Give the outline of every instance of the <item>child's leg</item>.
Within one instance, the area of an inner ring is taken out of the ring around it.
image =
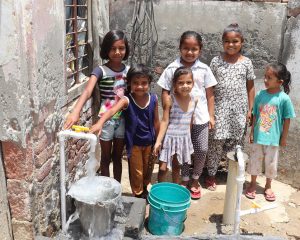
[[[250,175],[251,173],[251,180],[250,185],[246,188],[245,195],[247,198],[254,199],[256,195],[256,180],[258,175],[261,174],[262,170],[262,162],[264,158],[264,155],[263,146],[258,144],[252,143],[250,149],[250,154],[249,161],[247,167],[247,171]]]
[[[140,196],[143,192],[143,163],[142,158],[143,160],[142,153],[142,147],[133,145],[132,150],[131,156],[128,162],[129,166],[129,176],[131,188],[134,195],[135,196]]]
[[[100,172],[101,176],[105,176],[109,177],[110,176],[109,169],[109,165],[111,161],[111,155],[112,141],[108,141],[100,140],[101,150],[101,155]]]
[[[143,184],[144,190],[150,184],[151,180],[154,163],[154,161],[151,161],[152,147],[150,146],[146,146],[141,148],[143,149],[142,151],[143,169]]]
[[[205,184],[208,190],[214,191],[216,188],[216,183],[215,176],[217,172],[218,167],[223,154],[223,148],[225,141],[226,140],[221,140],[213,139],[213,136],[209,136],[209,147],[207,155],[207,160],[206,164],[207,164],[208,175],[209,175],[207,179],[205,180]]]
[[[181,167],[182,180],[181,183],[182,185],[187,186],[189,181],[189,173],[190,165],[187,163],[183,163],[183,165]]]
[[[162,161],[159,161],[159,167],[158,178],[158,182],[165,182],[166,180],[167,170],[168,172],[167,167],[167,163]]]
[[[172,165],[172,179],[173,183],[179,184],[180,182],[180,171],[181,167],[177,159],[177,155],[176,154],[173,156]]]
[[[266,179],[265,192],[265,196],[266,200],[270,201],[274,201],[276,197],[271,187],[272,178],[273,180],[277,175],[277,171],[279,152],[279,147],[275,146],[265,146],[265,173]]]
[[[192,136],[192,141],[194,149],[194,162],[192,178],[193,179],[191,187],[193,187],[197,189],[200,187],[199,181],[199,177],[201,176],[206,159],[206,157],[208,149],[208,123],[205,124],[197,125],[194,124],[192,127],[191,138]]]
[[[113,160],[113,171],[114,177],[117,181],[121,182],[122,168],[122,160],[124,145],[124,139],[122,138],[115,138],[113,141],[112,162]]]
[[[121,182],[122,168],[122,159],[124,147],[124,140],[125,126],[125,122],[123,118],[118,119],[114,120],[113,145],[112,157],[113,165],[113,169],[114,177],[117,181]]]

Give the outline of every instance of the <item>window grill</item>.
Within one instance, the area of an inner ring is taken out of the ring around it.
[[[88,0],[65,0],[66,22],[66,55],[67,85],[69,89],[75,84],[82,82],[86,77],[90,71],[91,55],[89,50],[88,37],[88,25],[89,21],[88,17],[89,15]]]

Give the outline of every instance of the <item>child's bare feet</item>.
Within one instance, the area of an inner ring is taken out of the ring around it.
[[[215,176],[208,176],[205,180],[205,184],[207,189],[211,191],[215,191],[217,186],[216,183],[216,181]]]
[[[201,187],[199,183],[198,179],[194,179],[192,182],[190,189],[191,194],[191,198],[195,200],[200,199],[201,197]]]

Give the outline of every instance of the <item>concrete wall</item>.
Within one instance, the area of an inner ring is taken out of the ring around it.
[[[288,69],[291,73],[292,79],[290,96],[294,105],[296,113],[296,118],[291,123],[289,135],[289,140],[287,148],[282,151],[280,163],[280,168],[281,174],[279,177],[284,181],[289,183],[298,188],[300,188],[300,128],[300,94],[299,96],[300,88],[300,67],[299,69],[300,61],[300,1],[296,0],[290,0],[288,4],[288,14],[291,16],[288,20],[286,27],[286,31],[284,37],[284,47],[282,57],[282,61],[286,64]]]
[[[292,122],[289,137],[289,146],[281,150],[281,159],[279,165],[279,179],[291,184],[296,187],[300,187],[299,172],[300,172],[299,127],[299,97],[295,96],[300,85],[299,80],[299,31],[299,18],[291,17],[287,24],[288,16],[296,16],[300,11],[298,0],[290,0],[288,4],[277,1],[202,1],[190,0],[186,1],[180,0],[155,0],[154,7],[155,21],[158,33],[158,42],[154,59],[154,67],[159,66],[165,67],[177,57],[179,53],[178,48],[180,35],[187,30],[194,30],[202,34],[204,45],[200,59],[204,62],[209,64],[212,58],[218,54],[222,49],[221,36],[224,28],[231,23],[238,23],[243,31],[245,39],[245,43],[243,47],[243,54],[252,59],[258,78],[255,82],[256,88],[258,90],[263,88],[263,73],[265,65],[272,61],[283,60],[291,71],[293,76],[293,80],[291,96],[297,112],[297,119]],[[110,26],[112,29],[117,28],[125,30],[129,37],[132,29],[132,18],[134,3],[132,0],[110,0]],[[160,88],[155,89],[160,93]]]
[[[7,193],[11,214],[14,239],[34,239],[35,235],[53,236],[60,228],[59,150],[57,132],[61,130],[65,115],[81,92],[86,83],[81,84],[68,91],[66,87],[65,58],[65,11],[64,2],[59,0],[47,1],[27,0],[21,1],[5,0],[0,2],[0,59],[0,142],[2,140],[4,165],[7,182]],[[99,63],[99,39],[108,31],[108,1],[88,1],[93,2],[92,13],[91,39],[95,39],[92,43],[95,50],[95,64]],[[87,144],[78,140],[70,143],[69,148],[74,150],[69,155],[67,168],[70,172],[68,180],[73,180],[78,169],[82,169],[86,159],[85,154],[88,150]],[[81,122],[83,123],[92,117],[91,100],[86,106],[83,112]]]

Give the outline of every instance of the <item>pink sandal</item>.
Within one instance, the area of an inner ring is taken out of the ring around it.
[[[250,199],[255,199],[256,195],[256,191],[254,190],[255,191],[250,191],[250,188],[247,188],[245,194],[246,197]]]
[[[201,197],[201,190],[200,186],[199,188],[192,187],[190,190],[191,195],[191,199],[196,200],[200,199]]]

